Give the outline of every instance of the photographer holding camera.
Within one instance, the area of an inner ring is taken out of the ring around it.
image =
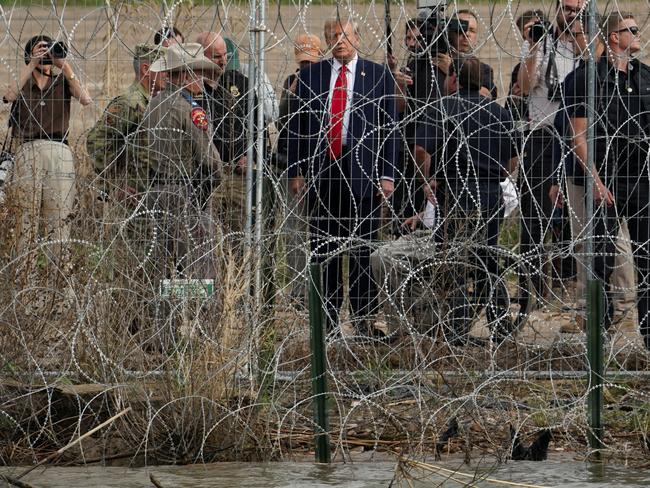
[[[531,269],[539,270],[533,277],[533,286],[538,297],[546,296],[549,291],[544,270],[544,239],[546,231],[551,228],[550,221],[554,206],[547,196],[552,185],[554,172],[553,149],[555,137],[553,122],[563,96],[561,85],[567,74],[574,70],[577,64],[570,27],[583,7],[583,0],[558,0],[556,19],[557,26],[554,30],[549,23],[534,17],[524,25],[523,32],[524,41],[521,65],[516,82],[523,96],[528,98],[528,121],[523,158],[519,175],[521,202],[521,255],[529,261]],[[570,267],[571,261],[561,263]]]
[[[450,44],[453,49],[454,57],[473,56],[477,56],[478,32],[478,21],[475,13],[470,10],[458,10],[455,15],[459,22],[464,28],[461,30],[449,32],[449,38]],[[498,95],[497,87],[494,82],[494,73],[492,67],[484,62],[480,62],[480,69],[482,84],[480,91],[481,95],[495,100]]]
[[[406,101],[402,116],[406,149],[404,158],[400,157],[399,161],[404,161],[402,172],[398,166],[396,194],[393,202],[400,220],[397,224],[396,233],[402,233],[401,220],[417,214],[425,204],[424,194],[419,184],[424,178],[414,161],[416,122],[435,103],[445,95],[444,84],[452,63],[450,39],[450,32],[460,30],[464,24],[456,18],[444,18],[444,6],[433,9],[424,8],[420,10],[417,17],[408,21],[405,39],[405,44],[409,52],[407,65],[402,71],[410,77],[410,83],[404,86]]]
[[[26,44],[24,51],[25,67],[21,70],[18,79],[8,86],[3,97],[4,103],[12,103],[10,122],[12,138],[19,146],[15,156],[13,180],[14,191],[18,201],[14,203],[21,215],[17,225],[18,250],[22,250],[39,237],[63,241],[69,238],[69,220],[75,196],[75,168],[73,156],[67,142],[72,96],[85,106],[93,101],[66,60],[67,48],[62,42],[54,42],[49,36],[39,35],[31,38]],[[58,68],[58,72],[53,71],[53,67]]]

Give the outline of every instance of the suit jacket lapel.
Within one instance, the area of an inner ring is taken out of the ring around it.
[[[351,106],[353,106],[355,102],[358,95],[356,94],[365,94],[365,88],[364,84],[365,78],[365,61],[358,57],[356,66],[355,77],[353,88],[353,93],[351,102]]]
[[[322,62],[321,79],[320,94],[325,94],[326,96],[329,94],[331,73],[332,71],[332,63],[331,58]]]

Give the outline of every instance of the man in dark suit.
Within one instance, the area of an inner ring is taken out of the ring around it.
[[[305,195],[309,204],[312,259],[323,263],[324,279],[324,292],[328,313],[328,327],[330,331],[336,326],[343,298],[342,255],[349,250],[349,294],[353,316],[358,319],[357,330],[361,336],[370,334],[365,319],[377,309],[377,288],[370,269],[370,243],[377,235],[381,199],[389,197],[394,188],[393,180],[396,145],[396,119],[393,78],[386,67],[358,57],[359,33],[354,23],[336,20],[327,22],[326,40],[334,58],[316,63],[302,70],[296,87],[297,111],[289,122],[288,170],[291,190],[295,193]]]

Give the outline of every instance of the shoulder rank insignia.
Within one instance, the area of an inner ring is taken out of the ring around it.
[[[231,95],[235,97],[239,97],[240,96],[240,92],[237,86],[235,85],[231,85],[230,87],[230,91]]]
[[[208,131],[208,123],[207,116],[205,110],[201,107],[196,107],[192,108],[191,115],[192,121],[195,126],[204,131]]]

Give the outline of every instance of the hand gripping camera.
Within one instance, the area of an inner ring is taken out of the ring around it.
[[[48,56],[44,57],[41,64],[47,65],[48,64],[52,64],[54,59],[63,59],[67,57],[68,51],[67,46],[62,42],[51,42],[47,43],[48,51]]]
[[[68,49],[66,45],[62,42],[54,41],[42,41],[48,49],[47,55],[41,59],[40,64],[47,65],[52,65],[54,59],[62,59],[66,58],[68,53]],[[31,57],[31,50],[32,48],[28,42],[28,47],[26,47],[25,55],[25,64],[29,64]]]

